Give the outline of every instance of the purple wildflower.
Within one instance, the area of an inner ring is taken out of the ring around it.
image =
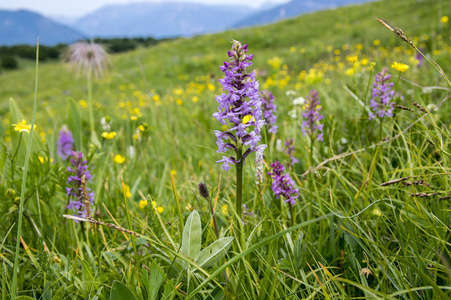
[[[373,120],[376,116],[380,118],[388,117],[392,117],[394,109],[395,104],[396,103],[392,101],[394,96],[395,91],[392,89],[394,84],[395,83],[387,83],[391,76],[385,68],[384,70],[376,75],[376,79],[373,85],[372,93],[372,97],[370,101],[370,105],[373,112],[369,112],[369,119]]]
[[[417,61],[418,59],[418,63],[417,66],[420,67],[423,65],[424,59],[423,55],[420,53],[418,51],[415,57]],[[419,49],[422,53],[424,49],[421,48]]]
[[[263,117],[265,121],[265,125],[269,128],[268,132],[273,133],[277,133],[277,129],[278,127],[275,123],[277,118],[275,114],[277,106],[273,103],[274,97],[272,93],[268,91],[264,91],[263,93],[262,91],[262,105]]]
[[[59,138],[57,144],[57,154],[64,160],[65,160],[71,156],[74,149],[74,142],[72,134],[66,125],[63,125],[59,133]]]
[[[289,156],[291,165],[293,165],[296,163],[298,163],[298,161],[294,156],[294,151],[295,149],[294,144],[294,140],[292,139],[286,139],[285,144],[284,142],[285,148],[285,153]]]
[[[246,55],[247,49],[247,45],[242,46],[238,41],[234,41],[231,50],[227,53],[231,60],[219,68],[225,73],[224,78],[219,80],[223,87],[223,91],[228,93],[222,93],[215,98],[219,104],[218,111],[212,115],[223,125],[231,124],[231,128],[224,132],[218,131],[214,131],[217,138],[218,152],[225,152],[232,147],[236,152],[239,145],[248,145],[249,147],[244,153],[242,157],[243,163],[247,156],[252,152],[265,150],[266,145],[256,146],[261,139],[260,131],[264,124],[262,119],[261,100],[258,81],[255,78],[256,74],[254,70],[249,74],[246,73],[246,68],[252,65],[253,55]],[[240,163],[240,161],[231,156],[229,157],[223,156],[223,160],[216,161],[224,163],[222,167],[225,171],[230,169],[230,165]]]
[[[305,119],[303,122],[302,127],[304,137],[307,133],[312,139],[315,133],[318,141],[323,141],[323,128],[324,124],[320,124],[319,121],[323,119],[323,116],[318,113],[322,108],[319,101],[318,92],[315,90],[310,90],[310,97],[308,96],[306,97],[305,110],[302,114]]]
[[[288,173],[282,174],[285,170],[284,166],[277,161],[271,164],[271,168],[273,169],[273,173],[269,172],[267,173],[273,178],[272,189],[276,195],[279,200],[281,195],[286,199],[285,202],[289,202],[293,206],[296,202],[296,200],[299,196],[299,192],[298,188],[294,189],[294,184],[295,184],[294,180],[290,177]]]
[[[86,218],[86,211],[83,196],[82,179],[84,175],[86,182],[91,182],[92,177],[87,167],[87,161],[83,160],[82,153],[80,152],[73,151],[71,161],[73,168],[69,167],[67,169],[71,174],[68,178],[67,183],[69,187],[66,187],[67,196],[69,197],[69,204],[66,209],[73,209],[74,215],[82,218]],[[93,204],[93,199],[94,193],[88,188],[86,188],[89,196],[91,205]]]

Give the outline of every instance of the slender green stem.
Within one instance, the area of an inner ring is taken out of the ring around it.
[[[18,145],[14,154],[11,160],[11,180],[12,186],[14,189],[14,174],[15,170],[14,161],[17,155],[21,144],[23,132],[21,132],[19,138],[19,140]]]
[[[92,88],[92,75],[89,71],[87,75],[88,93],[88,97],[89,115],[90,125],[91,137],[91,141],[94,145],[95,146],[100,148],[101,144],[96,133],[95,129],[94,114],[93,109]]]
[[[366,111],[366,109],[365,109],[368,105],[368,100],[367,102],[368,94],[368,93],[370,89],[371,80],[374,68],[372,68],[368,79],[366,90],[364,96],[364,105],[362,108],[361,124],[363,125],[364,130],[367,143],[368,143],[368,139],[367,124],[366,120],[364,118]]]
[[[242,215],[242,196],[243,174],[243,167],[242,144],[240,139],[237,144],[237,160],[239,161],[236,165],[236,205],[235,207],[238,218],[237,221],[237,227],[239,228],[239,232],[241,247],[242,251],[244,251],[246,246],[244,228],[242,220],[243,216]]]
[[[90,72],[88,72],[87,75],[88,94],[89,115],[90,125],[91,134],[93,134],[94,131],[95,133],[95,129],[94,118],[93,110],[92,91],[92,76]]]
[[[210,196],[209,196],[207,200],[208,200],[210,208],[211,215],[213,222],[214,227],[217,240],[219,237],[219,232],[217,223],[214,209],[213,208],[212,202]]]
[[[34,131],[37,102],[38,73],[39,51],[39,37],[37,41],[36,52],[36,64],[35,87],[34,96],[33,111],[32,116],[31,127],[28,140],[28,145],[26,153],[22,183],[20,200],[19,207],[19,213],[17,234],[15,254],[14,256],[13,281],[11,291],[11,299],[16,300],[17,279],[19,256],[20,243],[21,237],[21,233],[25,196],[26,182],[28,170],[29,163],[29,159],[31,154],[32,143],[32,139]]]
[[[242,145],[240,141],[239,140],[237,147],[237,159],[238,163],[236,165],[236,203],[235,201],[236,207],[235,205],[237,215],[241,220],[242,216],[242,193],[243,171],[242,150]]]
[[[184,226],[184,222],[181,210],[180,203],[177,192],[173,175],[172,173],[170,174],[171,178],[172,186],[174,197],[177,214],[179,219],[180,227],[180,233],[181,239],[183,236]]]
[[[121,181],[122,189],[125,205],[127,220],[129,230],[133,230],[130,213],[129,205],[125,189],[125,185],[121,176]],[[139,268],[139,258],[136,246],[135,237],[132,233],[131,237],[131,241],[135,256],[135,264],[136,270],[140,269]],[[139,277],[139,272],[137,271],[137,273]],[[148,205],[152,205],[150,202]]]
[[[291,218],[291,226],[294,226],[295,222],[295,218],[293,205],[290,204],[292,203],[287,203],[289,206]]]

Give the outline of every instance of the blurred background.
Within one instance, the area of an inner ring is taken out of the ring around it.
[[[365,2],[369,0],[326,0],[322,1],[302,0],[269,0],[234,1],[218,0],[141,1],[133,0],[83,0],[79,1],[27,0],[15,0],[0,3],[0,55],[2,60],[1,69],[18,68],[22,59],[34,59],[35,55],[34,45],[39,36],[41,45],[40,60],[58,59],[66,45],[81,40],[91,40],[102,43],[110,53],[125,52],[140,46],[146,47],[157,43],[161,40],[205,34],[247,27],[264,25],[316,11]]]

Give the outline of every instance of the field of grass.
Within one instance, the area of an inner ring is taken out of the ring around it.
[[[449,0],[382,1],[316,13],[266,26],[163,42],[153,47],[110,56],[108,69],[102,77],[92,79],[93,123],[99,145],[91,137],[88,80],[61,62],[39,64],[35,129],[32,146],[28,149],[30,133],[14,131],[12,125],[24,119],[30,124],[32,119],[36,70],[32,65],[0,74],[0,256],[1,268],[0,299],[68,299],[450,299],[451,285],[450,144],[451,109],[447,79],[428,61],[420,62],[415,50],[375,20],[380,17],[393,27],[399,27],[428,58],[436,61],[447,75],[451,74],[451,9]],[[256,185],[256,153],[251,153],[246,159],[241,186],[233,165],[229,171],[222,170],[214,130],[231,130],[232,125],[221,125],[212,115],[219,110],[215,96],[222,93],[220,65],[227,61],[232,39],[248,45],[248,53],[256,55],[248,71],[256,70],[261,93],[266,90],[274,93],[278,131],[273,135],[264,126],[260,143],[268,145],[263,154],[263,181]],[[93,179],[86,184],[94,193],[93,222],[73,221],[62,216],[72,214],[66,190],[72,162],[57,155],[59,132],[65,124],[74,136],[76,150],[82,153]],[[395,108],[393,117],[370,119],[373,81],[385,68],[391,75],[396,104],[406,108]],[[317,141],[315,134],[303,136],[302,128],[306,106],[299,97],[306,98],[312,89],[319,92],[324,141]],[[275,197],[271,163],[282,162],[299,193],[295,206],[284,202],[284,197]],[[292,165],[283,143],[292,138],[295,158],[300,161]],[[198,192],[198,184],[205,182],[211,203]],[[394,62],[404,63],[411,68],[402,73],[391,67]],[[242,192],[243,213],[237,212],[236,202]],[[17,267],[17,282],[13,277]]]

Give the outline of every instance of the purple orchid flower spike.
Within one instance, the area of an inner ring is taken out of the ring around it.
[[[294,189],[295,182],[291,178],[288,173],[282,173],[286,170],[283,165],[277,161],[271,164],[272,172],[267,173],[273,178],[272,189],[279,200],[282,195],[286,199],[285,202],[289,202],[291,205],[295,205],[296,200],[299,196],[299,192],[298,188]]]
[[[219,105],[218,111],[212,115],[223,125],[229,125],[229,129],[225,131],[215,131],[219,153],[224,153],[233,148],[234,152],[242,151],[242,146],[250,146],[242,155],[237,153],[237,158],[224,156],[216,163],[223,163],[222,168],[226,171],[230,169],[230,165],[236,164],[244,161],[251,152],[263,151],[266,145],[258,145],[261,139],[260,131],[265,122],[262,118],[262,102],[259,90],[259,84],[255,77],[256,73],[253,70],[249,75],[246,71],[246,68],[252,65],[253,55],[247,55],[247,45],[242,46],[238,41],[233,41],[232,50],[227,52],[230,60],[225,62],[220,68],[225,74],[224,78],[219,80],[223,88],[223,94],[215,96]]]
[[[262,106],[263,116],[265,121],[265,125],[269,128],[268,131],[270,133],[277,133],[278,126],[276,125],[275,124],[277,118],[275,114],[276,112],[277,107],[274,103],[274,97],[272,93],[268,91],[264,91],[263,93],[262,91]]]
[[[59,138],[57,144],[57,154],[64,160],[68,159],[72,154],[72,152],[74,149],[74,140],[72,134],[66,125],[63,125],[59,133]]]
[[[372,93],[372,97],[370,101],[372,112],[369,112],[369,119],[372,120],[377,117],[381,118],[388,117],[392,117],[395,105],[393,101],[395,90],[394,92],[393,87],[394,83],[390,83],[388,82],[391,76],[386,69],[376,75],[376,79],[373,85]]]
[[[68,172],[72,175],[69,175],[66,189],[66,193],[69,198],[69,203],[66,209],[73,209],[73,215],[82,218],[86,218],[87,214],[82,192],[83,192],[82,181],[83,175],[86,182],[91,182],[92,178],[87,166],[87,161],[83,159],[82,153],[73,151],[71,160],[72,166],[67,168]],[[94,194],[90,189],[86,187],[89,197],[90,204],[93,205],[93,200]]]
[[[304,136],[308,134],[312,139],[316,136],[317,141],[323,141],[323,128],[324,124],[319,123],[323,118],[323,116],[319,114],[320,110],[322,109],[320,99],[319,101],[318,93],[315,89],[310,91],[310,96],[306,97],[305,110],[302,114],[304,118],[304,120],[301,128]]]

